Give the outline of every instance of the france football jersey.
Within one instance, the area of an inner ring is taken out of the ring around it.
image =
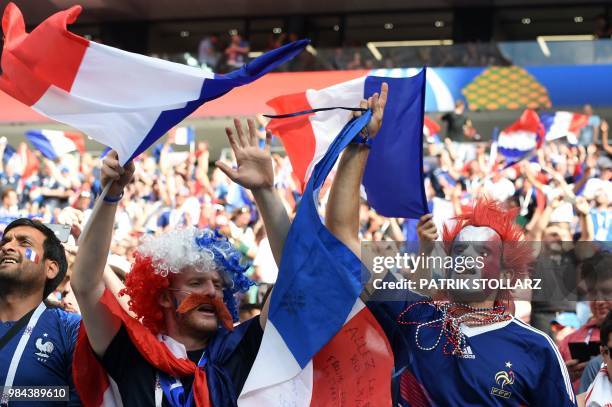
[[[404,325],[397,322],[400,315],[408,306],[426,298],[415,295],[413,301],[369,301],[368,306],[386,333],[394,353],[395,365],[393,392],[394,405],[408,407],[442,406],[575,406],[575,398],[565,365],[555,345],[548,336],[515,318],[505,321],[478,327],[461,326],[466,340],[463,356],[446,355],[444,349],[447,342],[444,334],[435,349],[425,350],[435,344],[440,333],[440,327],[421,326],[416,341],[417,325],[410,324]],[[402,321],[422,322],[438,320],[443,314],[430,304],[418,303],[400,317]]]
[[[81,319],[79,315],[69,313],[57,308],[46,308],[39,317],[24,348],[14,375],[13,386],[68,386],[70,402],[32,402],[10,402],[9,405],[46,406],[77,406],[81,405],[72,381],[72,358]],[[0,387],[5,384],[13,356],[18,349],[20,341],[27,327],[23,326],[11,339],[0,352]],[[15,321],[10,322],[0,322],[0,338],[14,325]]]

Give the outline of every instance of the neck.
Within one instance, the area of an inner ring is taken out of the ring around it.
[[[11,292],[13,293],[0,293],[0,321],[4,322],[11,321],[17,321],[30,311],[36,307],[41,303],[43,295],[42,289],[39,292],[31,293]]]
[[[209,340],[208,334],[205,338],[200,337],[196,338],[191,335],[182,334],[178,332],[175,332],[168,335],[185,346],[186,351],[191,351],[198,350],[202,349],[206,347]]]
[[[478,301],[465,303],[471,307],[476,308],[482,309],[485,308],[493,308],[494,306],[494,301],[492,300],[487,300],[483,301]]]

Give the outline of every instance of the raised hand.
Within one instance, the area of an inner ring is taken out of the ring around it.
[[[103,161],[101,175],[101,182],[104,187],[110,182],[113,183],[107,195],[112,197],[120,195],[123,191],[124,187],[129,184],[133,177],[135,169],[134,163],[130,161],[123,167],[120,165],[117,152],[112,150],[104,157]]]
[[[381,86],[380,94],[376,93],[366,100],[362,100],[359,107],[373,110],[372,111],[372,116],[367,126],[368,133],[370,138],[375,137],[382,125],[384,110],[387,101],[388,89],[388,85],[385,81]],[[361,116],[361,112],[355,112],[353,116],[357,117]]]
[[[240,120],[234,119],[235,134],[231,128],[226,128],[226,133],[231,146],[237,161],[237,168],[232,168],[226,163],[219,160],[214,164],[220,169],[233,181],[244,187],[252,190],[264,188],[271,188],[274,184],[274,176],[270,151],[271,134],[266,132],[266,144],[264,150],[258,147],[257,133],[254,121],[251,119],[247,119],[248,129],[248,133],[244,132]]]
[[[433,220],[433,215],[430,213],[422,216],[419,220],[417,227],[417,234],[420,241],[425,242],[431,242],[437,240],[438,236],[437,228]]]

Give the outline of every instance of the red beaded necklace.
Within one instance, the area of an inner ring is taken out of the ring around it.
[[[461,324],[466,324],[469,326],[482,326],[509,320],[513,317],[505,313],[506,307],[501,305],[490,308],[476,308],[469,305],[457,303],[433,301],[419,301],[411,304],[403,311],[398,315],[397,322],[401,325],[417,325],[415,334],[416,346],[421,350],[429,351],[435,349],[439,344],[444,335],[447,341],[444,345],[443,349],[444,355],[462,356],[466,354],[466,336],[461,330]],[[403,318],[411,309],[419,305],[429,305],[441,312],[441,316],[436,319],[424,322],[416,321],[404,321]],[[430,346],[425,346],[420,343],[419,335],[422,328],[438,328],[439,326],[440,331],[435,342]]]

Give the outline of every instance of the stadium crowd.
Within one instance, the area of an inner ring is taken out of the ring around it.
[[[608,124],[594,115],[577,145],[571,145],[564,139],[548,142],[529,159],[507,167],[504,158],[491,152],[491,143],[469,141],[474,130],[466,123],[459,127],[465,134],[445,132],[435,137],[424,137],[424,178],[427,201],[437,227],[441,232],[443,222],[463,212],[476,197],[485,195],[518,209],[517,223],[524,229],[528,240],[542,241],[547,249],[546,256],[540,256],[532,271],[562,268],[573,274],[576,284],[582,279],[587,284],[575,290],[576,297],[560,301],[548,301],[543,297],[516,304],[516,315],[552,336],[559,346],[577,393],[585,391],[597,374],[601,356],[590,363],[572,358],[568,343],[578,341],[599,341],[599,328],[612,306],[612,261],[609,244],[612,239],[612,147],[608,143]],[[274,284],[278,271],[262,221],[251,192],[233,182],[218,168],[209,164],[217,159],[231,166],[236,164],[231,148],[224,150],[220,157],[211,157],[206,141],[198,141],[190,151],[174,151],[174,139],[169,134],[165,140],[135,160],[134,180],[127,186],[118,206],[105,281],[118,294],[134,260],[134,253],[142,236],[157,235],[186,226],[219,229],[251,265],[248,276],[257,283],[240,299],[240,320],[246,320],[260,312],[266,294]],[[55,161],[44,158],[35,152],[39,166],[32,168],[32,156],[24,142],[11,157],[0,162],[0,221],[3,227],[18,217],[36,218],[44,222],[70,225],[70,236],[65,245],[68,259],[68,273],[47,301],[77,314],[80,310],[70,286],[71,272],[77,250],[76,242],[100,192],[101,159],[90,154],[67,154]],[[373,241],[394,240],[416,241],[420,237],[416,220],[391,219],[380,216],[362,199],[359,217],[360,239]],[[300,199],[299,183],[294,179],[289,158],[276,152],[273,156],[274,184],[288,213],[293,217]],[[323,214],[331,183],[331,178],[321,189],[320,210]],[[260,117],[259,144],[265,144],[264,121]],[[603,301],[585,301],[591,291],[598,291]],[[0,141],[0,156],[5,156],[6,138]],[[601,246],[581,245],[588,242],[601,242]]]

